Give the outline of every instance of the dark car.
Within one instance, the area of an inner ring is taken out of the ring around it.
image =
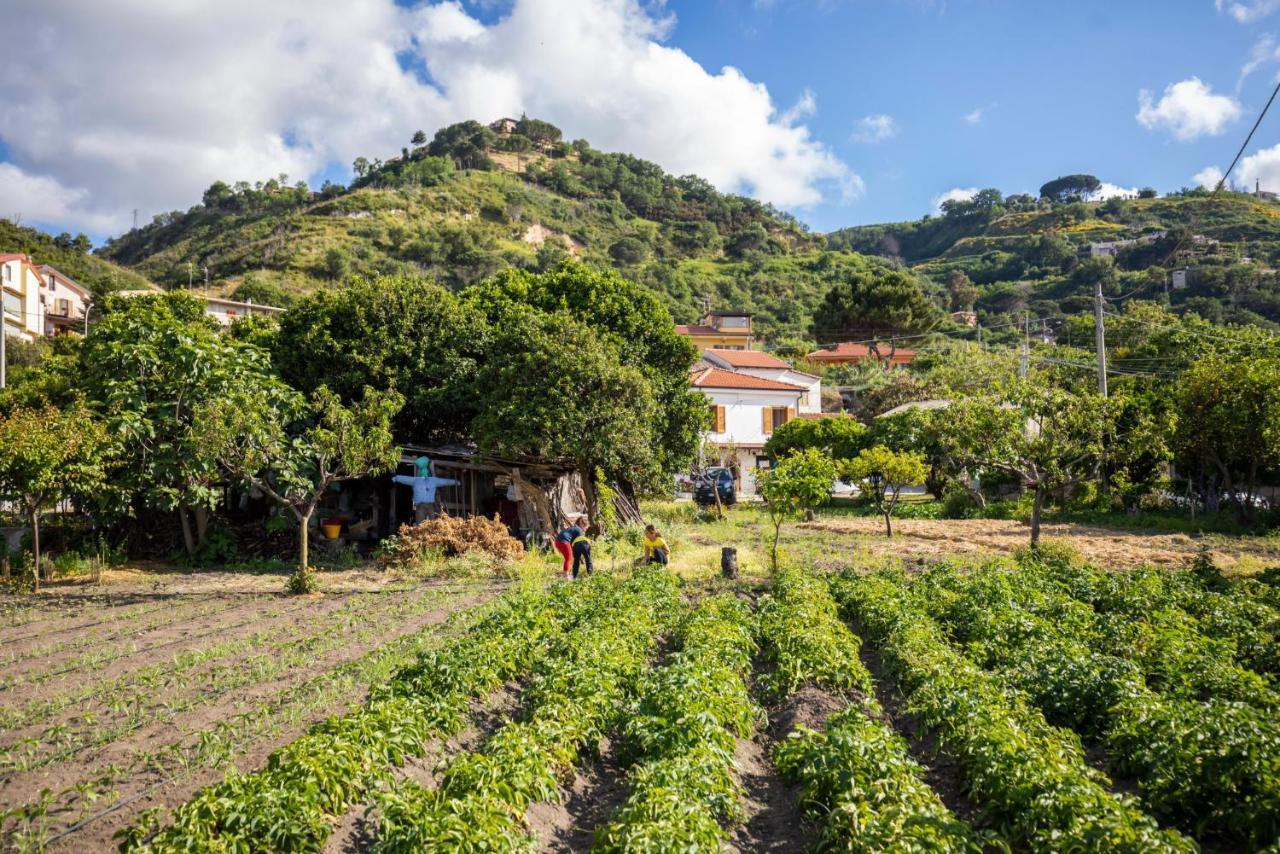
[[[731,505],[736,503],[736,489],[734,475],[730,469],[723,467],[714,467],[707,470],[695,478],[694,483],[693,497],[696,503],[703,506],[716,505],[716,491],[718,491],[720,503],[724,505]]]

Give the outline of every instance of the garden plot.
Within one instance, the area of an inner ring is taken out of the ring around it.
[[[271,593],[279,579],[241,577],[237,592],[206,592],[206,585],[183,575],[151,577],[145,587],[105,597],[88,591],[26,600],[24,616],[15,599],[0,632],[0,653],[9,663],[0,667],[0,815],[4,849],[100,850],[113,849],[112,834],[149,810],[178,804],[234,767],[253,769],[270,751],[296,738],[309,724],[361,700],[371,684],[379,684],[426,649],[463,628],[469,611],[500,591],[491,584],[394,585],[381,575],[361,573],[358,581],[335,574],[332,594],[298,598]]]
[[[1262,850],[1280,836],[1280,734],[1275,724],[1280,594],[1259,580],[1229,580],[1203,564],[1195,570],[1103,571],[1051,547],[1032,557],[914,573],[826,574],[794,566],[753,581],[684,579],[655,567],[627,567],[568,583],[526,580],[436,632],[437,604],[360,600],[365,620],[404,627],[393,642],[362,647],[350,602],[336,596],[299,631],[278,614],[271,630],[331,674],[356,672],[372,689],[362,703],[357,685],[335,692],[259,673],[251,651],[239,669],[201,660],[175,684],[159,686],[140,713],[162,732],[164,711],[242,671],[273,687],[237,719],[215,701],[210,710],[252,734],[232,748],[206,748],[198,737],[176,749],[194,771],[154,796],[146,788],[183,765],[158,754],[113,781],[125,809],[51,845],[64,851],[103,847],[117,828],[127,850],[153,852],[202,850],[381,851],[906,851],[1072,850],[1129,851]],[[350,632],[364,653],[338,663],[327,657],[327,637]],[[45,823],[50,837],[71,824],[75,806],[66,797]],[[103,732],[131,718],[104,706]],[[238,755],[241,771],[222,778],[221,763]],[[18,785],[39,769],[8,775],[2,785]],[[291,716],[292,726],[263,728],[277,716]],[[108,749],[92,746],[85,756],[106,758]],[[30,840],[11,830],[15,848]]]

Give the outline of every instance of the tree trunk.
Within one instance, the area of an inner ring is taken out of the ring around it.
[[[179,505],[178,512],[180,519],[185,549],[188,555],[193,555],[196,549],[196,545],[189,516],[185,507]]]
[[[892,538],[891,511],[885,511],[883,514],[886,526],[886,534],[887,538]]]
[[[305,576],[309,568],[309,520],[312,514],[310,510],[306,514],[296,513],[299,523],[299,559],[298,572],[300,577]]]
[[[594,481],[594,471],[590,466],[579,460],[578,467],[579,475],[581,480],[589,523],[589,527],[594,526],[598,536],[603,535],[603,521],[600,517],[600,507]]]
[[[196,547],[199,548],[205,544],[208,527],[209,517],[209,510],[203,506],[194,508],[193,513],[195,521],[196,541]]]
[[[36,506],[29,508],[29,516],[32,529],[32,544],[34,564],[33,569],[33,582],[35,591],[39,591],[41,572],[41,554],[39,524],[39,510]]]
[[[775,523],[775,527],[771,550],[771,558],[773,571],[776,573],[778,569],[778,547],[780,536],[780,531],[782,523],[781,518]]]
[[[1031,521],[1031,545],[1033,549],[1039,546],[1040,538],[1041,517],[1044,500],[1044,490],[1040,485],[1036,485],[1034,494]]]

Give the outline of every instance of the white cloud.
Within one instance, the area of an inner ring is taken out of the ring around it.
[[[137,206],[145,215],[191,205],[214,179],[258,181],[285,171],[296,181],[361,155],[386,157],[398,151],[413,132],[468,118],[484,120],[524,112],[559,124],[570,138],[585,137],[600,149],[633,152],[677,174],[699,173],[723,190],[744,192],[787,208],[814,204],[834,187],[847,199],[862,192],[862,181],[801,123],[817,106],[811,92],[781,111],[766,88],[730,66],[713,72],[661,41],[675,23],[659,4],[641,5],[640,0],[516,0],[500,20],[486,26],[456,2],[437,2],[406,9],[389,0],[201,0],[172,15],[165,0],[127,0],[111,4],[86,4],[72,0],[10,0],[5,9],[6,30],[25,34],[10,44],[0,70],[0,97],[7,106],[3,141],[20,175],[56,181],[67,226],[121,231]]]
[[[1137,121],[1149,130],[1162,129],[1169,131],[1178,141],[1191,141],[1204,135],[1219,135],[1242,114],[1241,104],[1229,96],[1214,94],[1209,86],[1196,77],[1168,85],[1159,101],[1154,101],[1151,93],[1144,89],[1139,92],[1139,109],[1136,115]]]
[[[932,209],[934,213],[940,213],[942,202],[951,201],[967,201],[971,199],[979,193],[981,189],[976,187],[962,188],[957,187],[949,190],[935,197],[932,201]]]
[[[1108,182],[1102,181],[1098,191],[1091,198],[1098,201],[1108,199],[1114,197],[1136,197],[1138,191],[1138,187],[1131,187],[1127,188]]]
[[[1280,47],[1272,34],[1264,33],[1257,40],[1251,49],[1249,58],[1241,68],[1237,84],[1237,92],[1247,77],[1263,66],[1280,61]]]
[[[989,107],[978,107],[963,116],[963,121],[971,125],[977,125],[981,123]]]
[[[1251,191],[1256,186],[1272,192],[1280,192],[1280,143],[1242,158],[1232,177],[1233,181]]]
[[[49,176],[30,174],[9,162],[0,162],[0,218],[28,224],[60,223],[78,219],[76,212],[82,208],[89,194],[87,190],[80,188],[68,188]],[[91,215],[82,227],[96,231],[111,228],[112,221]]]
[[[1192,179],[1195,186],[1213,190],[1221,180],[1223,176],[1222,170],[1216,166],[1208,166],[1194,175]]]
[[[1220,12],[1224,11],[1241,24],[1248,24],[1268,16],[1280,9],[1280,0],[1215,0],[1215,7]]]
[[[883,142],[896,136],[899,130],[896,120],[892,116],[885,114],[873,114],[861,118],[856,124],[853,139],[860,142],[873,144]]]

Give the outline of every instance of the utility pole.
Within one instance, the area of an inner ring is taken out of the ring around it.
[[[1021,344],[1020,353],[1019,373],[1020,377],[1024,379],[1027,377],[1029,368],[1029,327],[1028,312],[1024,310],[1024,337]]]
[[[138,219],[139,209],[135,208],[132,210],[133,230],[137,230],[138,226]]]
[[[193,278],[193,263],[190,261],[187,262],[188,278],[188,291],[192,290]]]
[[[207,296],[209,286],[209,270],[207,264],[203,266],[204,280],[204,291]]]
[[[1098,388],[1099,392],[1104,398],[1108,396],[1106,365],[1104,310],[1104,302],[1101,279],[1095,281],[1094,303],[1096,348],[1097,356]]]
[[[0,389],[6,388],[6,364],[7,360],[6,351],[7,327],[7,322],[4,318],[2,308],[0,308]]]

